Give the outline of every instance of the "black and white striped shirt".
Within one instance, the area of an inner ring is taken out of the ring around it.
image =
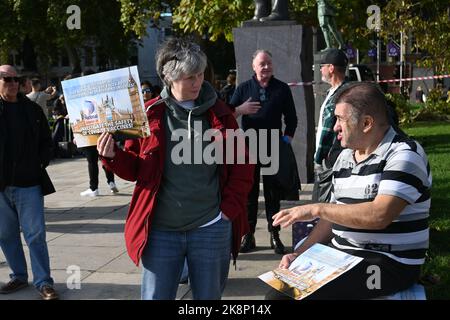
[[[412,265],[419,265],[424,263],[425,255],[429,242],[429,234],[428,219],[431,200],[430,193],[432,180],[430,169],[426,155],[423,149],[416,141],[398,134],[391,127],[376,150],[366,159],[357,164],[354,159],[353,150],[347,149],[342,151],[333,168],[333,183],[334,189],[331,201],[340,204],[352,204],[372,201],[379,194],[396,196],[405,200],[408,204],[396,220],[382,230],[365,230],[346,227],[334,223],[332,229],[334,235],[331,243],[340,250],[363,250],[381,253],[401,263]]]

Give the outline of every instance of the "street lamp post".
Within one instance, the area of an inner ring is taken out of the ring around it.
[[[400,35],[400,93],[402,93],[402,87],[403,69],[403,33],[401,30]]]
[[[376,79],[378,83],[380,79],[380,60],[381,56],[380,39],[380,30],[378,29],[376,30],[377,38],[377,64]]]
[[[377,83],[380,79],[379,80],[380,70],[380,59],[381,53],[380,42],[381,20],[381,11],[379,6],[375,5],[371,5],[367,8],[366,12],[370,15],[367,20],[366,24],[369,29],[371,30],[375,30],[376,31],[377,41],[377,73],[376,71],[377,77]]]

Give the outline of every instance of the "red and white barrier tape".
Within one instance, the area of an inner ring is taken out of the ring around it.
[[[313,82],[292,82],[287,84],[289,85],[287,86],[303,86],[312,85],[315,83]]]
[[[407,81],[426,80],[439,79],[450,78],[450,75],[438,75],[436,76],[414,77],[411,78],[395,79],[381,80],[377,82],[380,83],[390,83],[403,81]],[[315,84],[315,82],[291,82],[287,84],[290,86],[306,86]]]
[[[450,77],[450,75],[436,75],[438,76],[433,76],[417,77],[409,78],[397,79],[381,80],[377,82],[381,83],[386,82],[388,83],[404,81],[408,81],[423,80],[439,79],[448,78]]]

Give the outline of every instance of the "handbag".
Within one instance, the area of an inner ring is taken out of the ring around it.
[[[299,192],[301,189],[301,184],[298,172],[297,164],[294,152],[291,145],[280,140],[279,151],[279,168],[278,172],[274,176],[274,182],[278,188],[280,193],[280,200],[299,201]]]

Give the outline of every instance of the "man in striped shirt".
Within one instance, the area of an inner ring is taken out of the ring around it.
[[[416,142],[393,129],[389,124],[386,101],[383,94],[376,85],[368,83],[352,83],[342,87],[336,95],[336,122],[334,129],[343,148],[348,148],[341,152],[333,168],[333,186],[332,203],[328,204],[322,203],[300,206],[281,211],[274,216],[274,225],[288,226],[297,221],[305,221],[320,218],[319,222],[309,236],[295,252],[284,256],[279,266],[286,269],[296,257],[316,243],[329,243],[330,246],[356,256],[362,257],[363,261],[350,270],[313,293],[310,297],[314,299],[365,299],[392,294],[412,286],[419,278],[421,266],[424,262],[429,239],[428,219],[430,204],[431,175],[429,165],[423,148]],[[374,286],[370,284],[371,270],[379,270],[379,284]],[[277,298],[271,292],[266,298]]]

